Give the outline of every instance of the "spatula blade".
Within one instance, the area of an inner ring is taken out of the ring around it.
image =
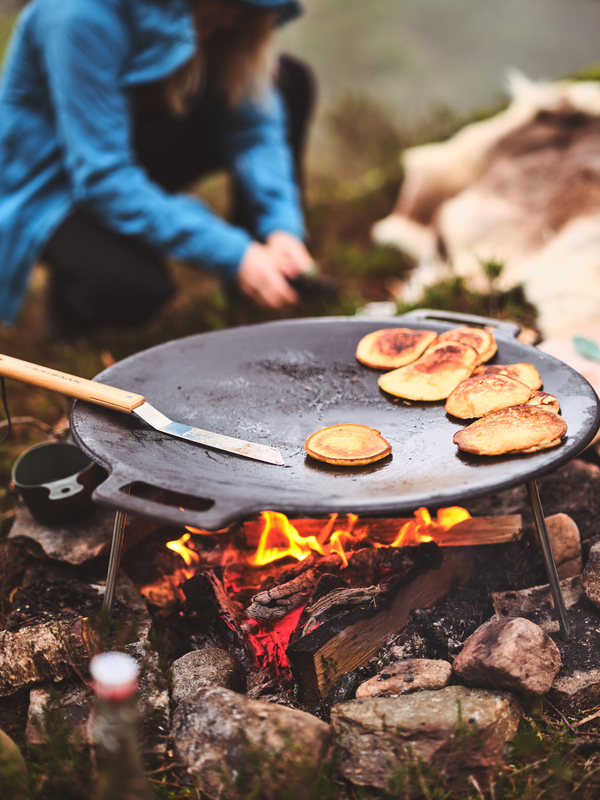
[[[148,403],[144,402],[134,409],[134,413],[141,417],[153,428],[169,435],[215,449],[236,454],[248,458],[280,466],[284,464],[283,459],[277,448],[262,445],[207,431],[180,423],[171,420]]]

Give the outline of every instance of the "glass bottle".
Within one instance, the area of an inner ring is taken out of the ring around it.
[[[94,800],[153,800],[154,796],[143,773],[137,740],[136,726],[138,717],[135,702],[135,695],[137,687],[138,665],[133,658],[123,653],[115,651],[101,654],[93,658],[90,665],[96,699],[95,707],[94,736],[102,750],[98,782],[93,796]]]

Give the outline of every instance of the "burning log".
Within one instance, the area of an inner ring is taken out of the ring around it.
[[[41,682],[60,681],[75,674],[86,674],[90,658],[102,650],[100,638],[92,628],[87,618],[72,616],[64,619],[26,627],[14,633],[6,630],[0,631],[0,696],[9,696],[19,689]]]
[[[312,626],[305,626],[306,633],[288,646],[286,653],[305,702],[310,705],[316,705],[324,698],[339,676],[366,664],[387,638],[406,626],[411,609],[431,607],[444,598],[454,586],[468,582],[473,571],[474,555],[472,548],[439,550],[432,542],[409,550],[415,551],[413,565],[400,580],[379,588],[380,592],[369,592],[353,607],[355,595],[332,593],[336,596],[328,601],[329,594],[313,606],[317,614]],[[443,558],[435,564],[435,554],[442,554]]]
[[[298,607],[309,597],[317,582],[318,576],[314,570],[309,570],[289,581],[255,595],[251,604],[246,611],[246,616],[261,622],[271,622],[283,619],[289,612]]]
[[[522,532],[522,519],[520,514],[485,517],[466,518],[445,530],[434,521],[432,529],[427,531],[427,535],[442,547],[459,546],[474,546],[488,544],[501,544],[519,539]],[[390,545],[397,540],[401,531],[409,524],[424,521],[419,519],[397,519],[357,518],[349,513],[347,521],[337,519],[338,515],[332,515],[329,521],[316,519],[296,519],[292,524],[300,536],[305,539],[310,537],[321,538],[325,529],[333,529],[336,525],[348,532],[357,540],[368,538],[373,543]],[[251,548],[258,547],[265,528],[264,518],[245,522],[241,527],[247,546]]]

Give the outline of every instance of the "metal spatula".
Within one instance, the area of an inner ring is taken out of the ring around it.
[[[279,466],[283,465],[283,459],[277,448],[253,443],[192,427],[171,420],[147,402],[142,395],[137,394],[71,375],[49,368],[0,354],[0,374],[20,381],[128,414],[135,413],[153,428],[166,434],[208,447]]]

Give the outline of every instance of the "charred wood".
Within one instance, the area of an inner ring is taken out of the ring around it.
[[[330,602],[325,597],[315,603],[311,613],[310,602],[307,610],[315,624],[306,626],[302,636],[289,645],[286,652],[305,703],[316,706],[328,693],[339,676],[367,663],[389,636],[401,630],[406,625],[411,609],[431,607],[443,599],[454,586],[467,583],[473,572],[474,552],[469,548],[439,550],[432,542],[409,550],[421,551],[401,579],[367,590],[363,596],[348,594],[349,590],[337,590]]]
[[[245,667],[253,660],[247,648],[244,636],[240,627],[241,611],[227,594],[222,583],[212,571],[196,574],[181,586],[188,603],[196,612],[200,638],[197,642],[191,637],[192,644],[198,644],[192,649],[198,649],[207,645],[230,648]]]
[[[289,581],[275,586],[254,596],[251,604],[245,613],[249,617],[261,622],[271,622],[283,619],[288,613],[302,604],[310,595],[318,579],[314,570],[308,570]]]

